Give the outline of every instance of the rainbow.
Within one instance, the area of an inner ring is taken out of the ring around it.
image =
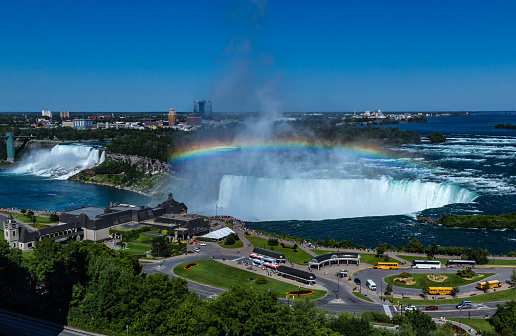
[[[314,155],[326,155],[330,154],[339,157],[374,160],[382,161],[385,164],[393,166],[415,166],[410,160],[401,159],[394,153],[381,147],[369,145],[355,145],[345,146],[324,144],[316,142],[295,139],[281,140],[270,140],[266,141],[262,140],[247,140],[239,142],[221,142],[215,141],[196,144],[196,145],[177,149],[168,162],[173,166],[220,157],[228,157],[254,153],[259,154],[297,154],[302,155],[307,154]]]

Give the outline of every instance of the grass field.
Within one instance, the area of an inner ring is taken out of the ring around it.
[[[489,331],[494,331],[494,329],[492,325],[487,321],[483,319],[479,319],[471,318],[473,319],[463,318],[462,319],[456,318],[447,318],[447,320],[449,320],[462,323],[478,331],[480,330]]]
[[[375,302],[367,296],[361,293],[357,292],[353,292],[353,294],[359,298],[360,298],[366,301],[373,302]]]
[[[14,219],[27,223],[31,223],[32,221],[31,219],[27,217],[22,214],[18,213],[11,213]],[[56,223],[58,222],[52,222],[48,217],[36,216],[36,223],[45,224]],[[5,214],[10,214],[7,212],[2,212]]]
[[[496,259],[491,259],[487,265],[511,265],[516,266],[516,260],[512,260]],[[479,267],[482,267],[484,265],[479,265]]]
[[[264,239],[259,237],[253,236],[246,236],[246,237],[254,247],[258,247],[263,248],[270,250],[274,249],[274,251],[279,253],[283,253],[287,259],[291,260],[294,264],[305,265],[312,259],[312,256],[307,253],[303,250],[299,248],[295,253],[293,249],[283,248],[280,245],[276,246],[268,246],[268,239]],[[284,244],[288,247],[292,247],[292,245]]]
[[[145,243],[142,241],[150,240],[156,237],[156,236],[149,235],[144,233],[140,233],[138,238],[132,241],[128,242],[127,241],[126,251],[134,255],[145,255],[147,251],[151,250],[151,244],[149,243]]]
[[[228,248],[232,249],[239,248],[243,248],[244,243],[240,240],[239,240],[234,243],[236,244],[230,245],[226,245],[223,242],[218,245],[224,248]]]
[[[512,289],[506,290],[498,290],[495,292],[493,292],[465,298],[465,297],[453,299],[423,300],[400,299],[394,298],[393,301],[395,303],[399,302],[405,305],[407,304],[418,305],[424,305],[457,304],[466,299],[470,300],[474,303],[494,302],[499,301],[505,301],[516,300],[516,290]],[[477,292],[481,293],[480,291]]]
[[[460,277],[455,274],[447,273],[416,273],[411,274],[416,282],[414,285],[408,285],[392,281],[393,279],[399,277],[399,275],[393,275],[385,278],[384,280],[385,282],[394,286],[406,288],[413,288],[422,289],[425,282],[430,287],[458,287],[462,286],[479,281],[487,277],[494,275],[496,273],[480,273],[484,275],[482,277],[478,277],[472,280],[466,280]],[[448,277],[447,279],[442,282],[435,282],[428,279],[427,276],[428,274],[444,275]]]
[[[427,260],[429,259],[425,256],[412,256],[398,255],[396,256],[405,260],[410,264],[411,264],[413,260]],[[446,258],[435,258],[431,260],[440,261],[442,265],[442,267],[445,267],[446,264],[448,259]],[[451,259],[453,258],[448,258]]]
[[[254,291],[261,292],[266,292],[269,288],[274,292],[278,293],[279,298],[285,298],[288,291],[294,291],[299,289],[299,285],[294,285],[277,280],[278,276],[268,277],[263,275],[229,266],[213,260],[199,260],[194,262],[200,265],[187,270],[183,268],[191,262],[184,263],[174,267],[174,274],[196,282],[220,288],[230,288],[236,285],[240,285],[244,287],[250,288]],[[316,289],[313,295],[304,296],[310,299],[316,299],[324,297],[328,292]],[[267,284],[257,284],[256,281],[260,278],[266,278]],[[301,287],[301,289],[311,289],[309,285],[308,287]],[[252,276],[253,280],[249,280]]]

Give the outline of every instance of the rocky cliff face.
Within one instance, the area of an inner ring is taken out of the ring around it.
[[[147,171],[153,174],[160,173],[171,173],[170,165],[166,162],[161,161],[156,159],[152,159],[138,156],[126,155],[116,153],[112,153],[106,152],[106,161],[123,161],[128,162],[132,164],[136,164],[143,168]]]

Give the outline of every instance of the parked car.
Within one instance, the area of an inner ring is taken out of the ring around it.
[[[194,252],[200,252],[201,250],[197,247],[195,247],[193,248]]]
[[[424,309],[428,310],[438,310],[438,306],[429,306]]]
[[[208,245],[204,242],[201,242],[200,241],[199,246],[205,246]]]
[[[355,278],[354,281],[357,285],[360,285],[361,284],[361,280],[359,278]]]
[[[405,307],[405,311],[413,311],[418,310],[418,308],[412,305],[408,305]]]

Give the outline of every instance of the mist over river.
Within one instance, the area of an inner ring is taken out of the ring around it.
[[[434,117],[423,123],[393,125],[403,130],[411,130],[423,136],[433,132],[441,132],[448,138],[445,144],[432,144],[425,139],[421,143],[388,148],[386,152],[377,152],[373,155],[329,149],[323,151],[314,149],[262,151],[237,150],[181,165],[176,182],[162,189],[173,191],[175,199],[186,203],[190,212],[208,215],[225,214],[244,219],[250,228],[314,239],[330,237],[338,240],[350,238],[357,243],[372,247],[381,242],[404,246],[411,238],[416,237],[424,244],[453,245],[488,248],[491,253],[505,253],[516,248],[516,232],[512,230],[453,229],[417,223],[415,215],[436,218],[445,213],[466,214],[498,214],[516,211],[516,130],[494,129],[494,125],[502,123],[516,124],[516,113],[487,113],[460,117]],[[156,205],[160,200],[113,188],[79,183],[64,179],[74,172],[103,161],[96,144],[59,145],[45,152],[33,152],[13,169],[0,171],[0,206],[33,209],[63,210],[87,205],[106,206],[112,201],[143,205]]]

